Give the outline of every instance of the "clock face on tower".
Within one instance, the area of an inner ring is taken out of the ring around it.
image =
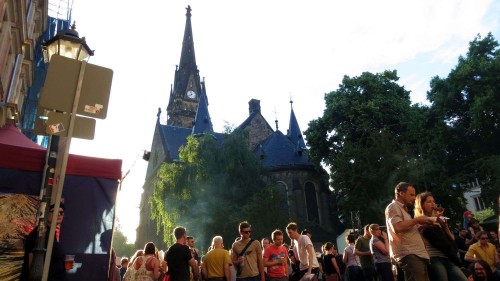
[[[187,92],[187,97],[191,99],[195,99],[196,97],[196,93],[193,91],[191,90]]]

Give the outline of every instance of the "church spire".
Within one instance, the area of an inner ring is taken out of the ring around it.
[[[186,16],[186,21],[183,41],[182,46],[181,56],[179,66],[179,70],[193,70],[197,69],[195,56],[193,36],[191,21],[191,8],[188,4]]]
[[[192,128],[195,120],[196,112],[200,99],[202,93],[206,95],[203,91],[200,79],[199,71],[196,64],[193,35],[191,21],[191,6],[186,7],[186,21],[179,66],[176,66],[174,81],[173,91],[171,90],[169,102],[167,108],[167,125],[189,128]]]
[[[301,150],[306,148],[305,143],[303,139],[302,132],[301,132],[294,112],[293,107],[293,102],[294,101],[290,100],[291,108],[291,112],[290,117],[288,134],[287,135],[290,140],[296,145],[298,150]]]

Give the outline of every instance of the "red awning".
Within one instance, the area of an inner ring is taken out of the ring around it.
[[[10,124],[0,128],[0,167],[7,168],[31,171],[43,171],[45,161],[46,149],[33,142],[24,135],[13,125]],[[107,159],[83,156],[70,154],[68,160],[66,173],[70,175],[89,176],[116,179],[121,179],[121,173],[122,159]]]

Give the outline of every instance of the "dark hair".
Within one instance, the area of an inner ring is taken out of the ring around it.
[[[186,239],[189,240],[194,240],[194,237],[192,236],[187,236]]]
[[[246,221],[242,221],[241,223],[240,221],[239,228],[240,231],[245,228],[251,228],[251,225]]]
[[[186,233],[186,229],[183,227],[182,227],[179,226],[174,229],[173,234],[176,239],[179,239],[183,237]]]
[[[353,234],[349,234],[346,239],[348,239],[346,240],[350,243],[354,243],[355,241],[356,240],[354,235]]]
[[[312,232],[306,229],[304,229],[303,231],[302,229],[301,235],[305,235],[309,234],[312,235]]]
[[[281,230],[277,229],[273,231],[271,235],[272,240],[274,241],[275,237],[278,236],[283,236],[283,232]]]
[[[478,231],[476,234],[475,238],[477,239],[475,240],[480,240],[480,237],[483,235],[487,235],[489,239],[489,234],[485,231]]]
[[[153,242],[149,242],[145,244],[144,249],[144,255],[150,254],[154,255],[155,253],[156,247],[154,243]]]
[[[298,231],[298,227],[296,223],[292,222],[291,222],[286,226],[286,230],[291,230]]]
[[[65,206],[63,202],[61,202],[59,206],[60,209],[65,210]],[[53,210],[55,208],[55,204],[51,204],[49,208],[49,210]]]
[[[399,182],[395,187],[395,196],[397,197],[400,191],[401,192],[406,192],[409,187],[413,187],[413,185],[409,183],[405,182]]]
[[[489,265],[483,260],[478,260],[470,264],[470,269],[472,270],[473,274],[474,280],[479,280],[479,278],[477,278],[477,275],[475,269],[475,264],[478,263],[483,267],[485,271],[486,279],[484,280],[491,280],[493,273],[492,275],[492,271]]]

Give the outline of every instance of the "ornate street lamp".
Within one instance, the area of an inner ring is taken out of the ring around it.
[[[71,28],[60,32],[55,36],[51,39],[42,43],[42,47],[44,59],[45,63],[49,63],[51,58],[53,54],[57,54],[65,57],[75,59],[81,61],[88,61],[89,57],[94,55],[94,51],[90,49],[85,40],[85,37],[80,38],[78,33],[76,30],[75,22],[73,22]]]
[[[50,210],[51,203],[55,205],[54,208],[57,211],[60,205],[60,196],[55,196],[56,200],[53,200],[55,191],[52,186],[55,184],[56,172],[56,166],[61,159],[58,155],[60,144],[59,135],[49,135],[49,142],[46,157],[46,161],[42,181],[42,197],[37,222],[39,234],[36,241],[33,258],[29,275],[29,280],[47,280],[50,262],[55,235],[57,215],[52,221],[49,234],[46,227],[48,223],[47,216]],[[87,44],[84,37],[80,38],[76,29],[74,22],[71,28],[60,32],[50,40],[44,41],[41,45],[45,62],[49,64],[53,54],[55,54],[86,63],[94,53]],[[66,153],[66,151],[61,151],[61,154]]]

